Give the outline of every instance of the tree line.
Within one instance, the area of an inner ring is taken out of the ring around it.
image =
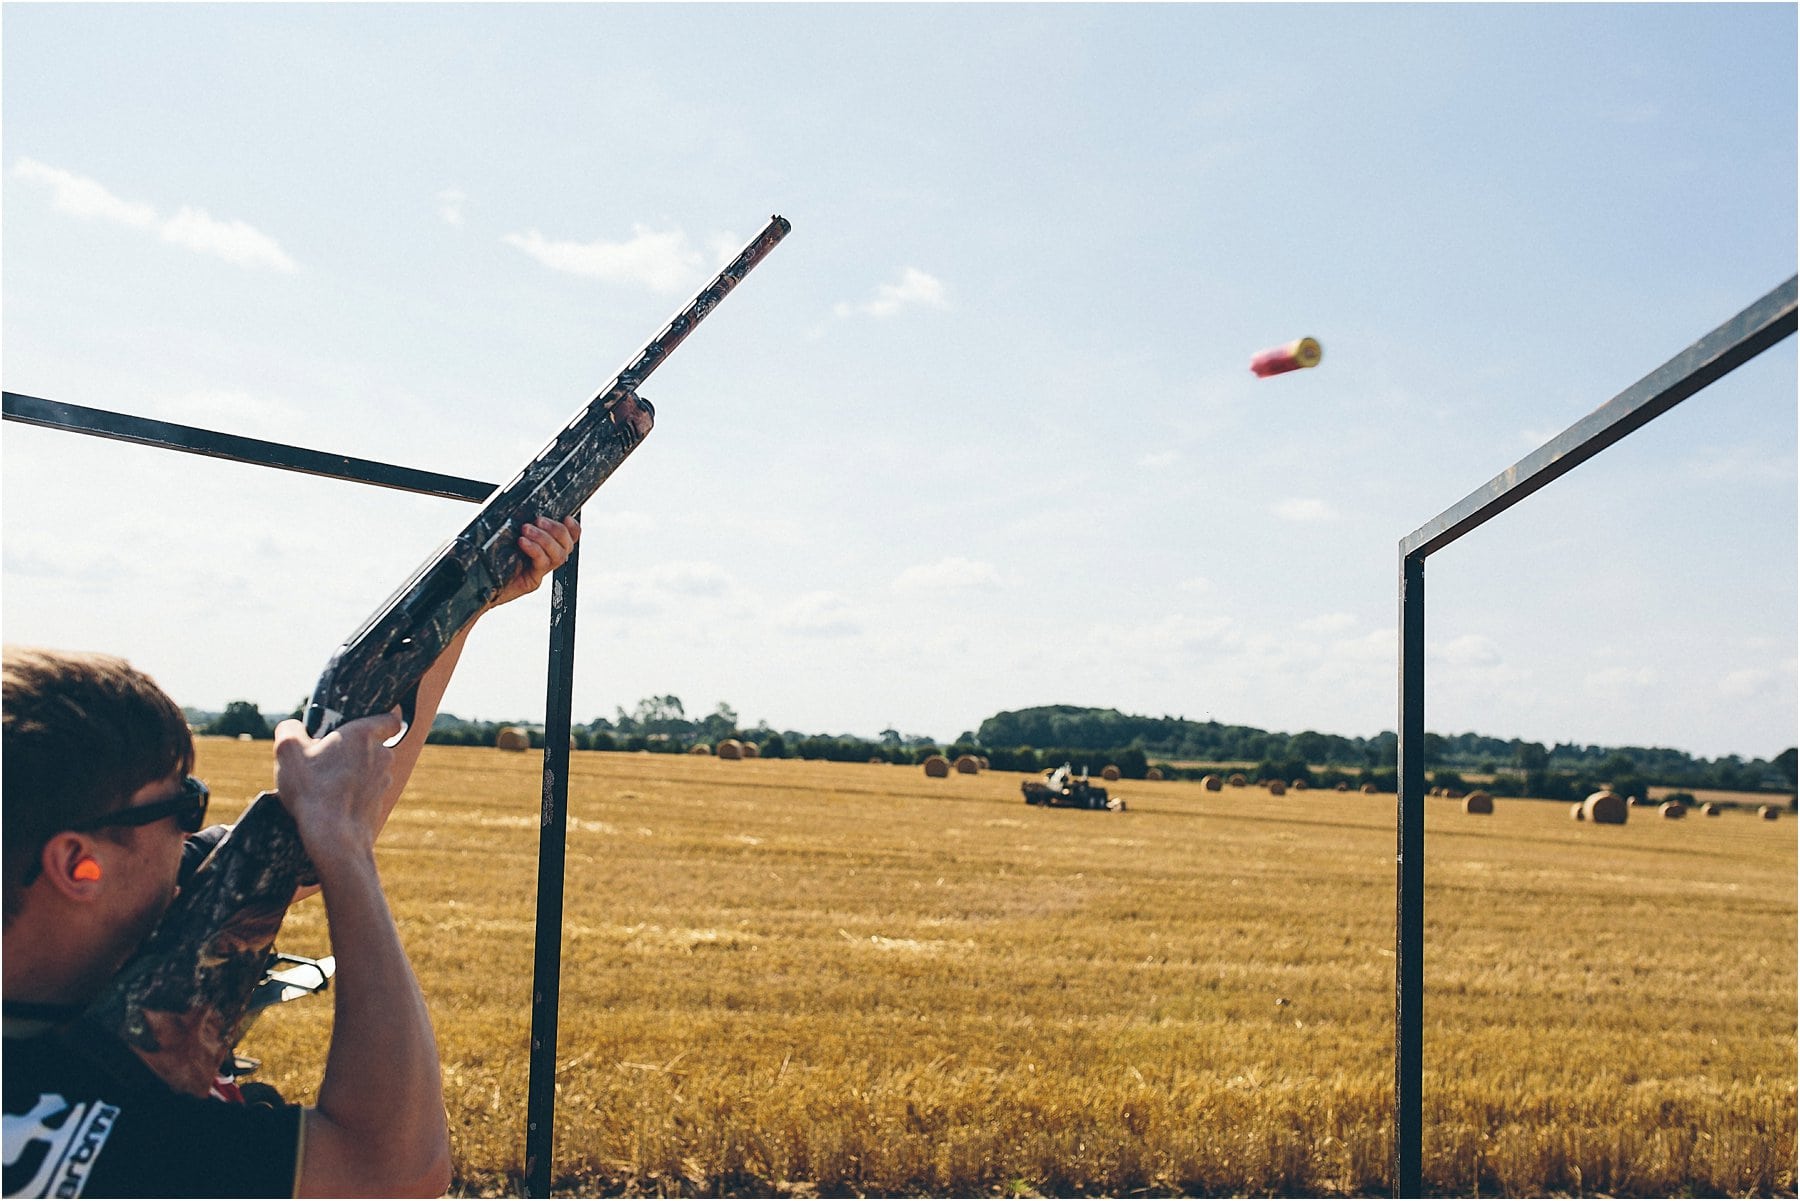
[[[1303,780],[1313,787],[1372,784],[1386,792],[1394,789],[1399,739],[1391,730],[1366,738],[1303,731],[1293,734],[1180,717],[1131,715],[1109,708],[1050,705],[994,714],[947,745],[889,728],[874,738],[774,730],[764,722],[745,728],[735,708],[722,702],[704,716],[689,716],[679,696],[644,697],[633,707],[571,727],[574,749],[683,753],[730,738],[756,742],[762,757],[917,764],[934,754],[983,756],[998,770],[1037,772],[1068,762],[1078,769],[1116,766],[1124,778],[1143,778],[1153,766],[1170,778],[1197,777],[1215,770],[1238,770],[1255,779]],[[1425,734],[1424,757],[1431,786],[1463,789],[1476,776],[1484,789],[1506,795],[1577,799],[1604,783],[1624,795],[1646,795],[1649,786],[1791,793],[1796,785],[1796,748],[1789,748],[1767,760],[1730,755],[1707,761],[1676,749],[1540,743],[1468,733],[1452,735]],[[432,744],[493,746],[500,729],[513,725],[528,731],[535,746],[542,746],[542,724],[471,720],[440,713],[427,737]],[[234,701],[220,714],[188,713],[201,733],[272,738],[269,721],[248,701]]]
[[[975,736],[981,744],[1070,745],[1086,748],[1137,747],[1151,757],[1206,764],[1254,764],[1258,778],[1306,779],[1314,785],[1330,775],[1353,783],[1372,782],[1389,789],[1397,766],[1398,738],[1391,730],[1364,739],[1308,730],[1293,734],[1184,718],[1128,715],[1114,709],[1052,705],[996,714],[982,722]],[[1556,798],[1583,796],[1600,783],[1641,796],[1649,786],[1780,792],[1795,789],[1796,748],[1789,748],[1767,760],[1730,755],[1709,761],[1675,749],[1542,743],[1470,733],[1445,735],[1426,732],[1423,759],[1434,786],[1465,787],[1464,774],[1483,776],[1483,787],[1514,795]]]

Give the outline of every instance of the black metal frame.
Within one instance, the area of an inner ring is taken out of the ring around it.
[[[1643,379],[1400,541],[1400,696],[1397,798],[1396,1006],[1395,1065],[1396,1105],[1394,1166],[1396,1196],[1422,1196],[1422,1023],[1424,914],[1424,560],[1796,331],[1796,278],[1791,278]],[[578,559],[573,556],[552,583],[526,1143],[526,1196],[547,1196],[553,1148],[557,1030]],[[480,502],[494,490],[493,484],[5,392],[5,420],[429,495]]]
[[[1782,284],[1617,396],[1400,541],[1399,745],[1398,750],[1395,1087],[1396,1103],[1394,1166],[1396,1197],[1422,1197],[1422,1021],[1424,914],[1424,560],[1548,484],[1796,331],[1796,276]]]
[[[552,578],[544,758],[526,1134],[526,1196],[549,1196],[554,1130],[557,1007],[559,995],[577,577],[577,556],[573,555]],[[6,391],[3,397],[3,419],[42,427],[421,494],[480,503],[490,497],[497,484],[58,402]]]

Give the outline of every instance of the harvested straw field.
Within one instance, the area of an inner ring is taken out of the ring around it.
[[[563,1193],[814,1195],[1377,1194],[1391,1190],[1394,840],[1392,796],[1212,794],[1195,782],[1123,782],[1130,811],[1109,817],[1021,804],[1018,772],[925,779],[917,766],[574,753],[554,1186]],[[1708,822],[1571,823],[1566,805],[1519,802],[1474,819],[1454,800],[1428,800],[1424,1178],[1434,1193],[1793,1194],[1795,1189],[1796,826],[1737,811]],[[438,1028],[459,1193],[516,1195],[521,1190],[540,764],[536,755],[431,746],[382,840],[379,860]],[[290,1098],[308,1100],[321,1072],[330,1004],[291,1004],[261,1020],[242,1048]],[[199,767],[224,812],[268,783],[269,744],[202,739]],[[300,954],[327,950],[323,910],[315,899],[291,913],[281,945]]]

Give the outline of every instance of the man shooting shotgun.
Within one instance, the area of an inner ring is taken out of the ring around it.
[[[339,969],[332,1040],[316,1106],[247,1106],[177,1091],[118,1040],[78,1022],[169,907],[177,888],[186,834],[215,841],[222,828],[202,829],[208,792],[191,774],[195,748],[181,711],[149,678],[115,657],[8,647],[4,657],[5,926],[4,1189],[6,1196],[389,1196],[442,1194],[450,1183],[449,1145],[434,1035],[375,870],[373,842],[407,782],[473,621],[459,629],[419,683],[414,723],[395,747],[382,745],[402,729],[394,712],[352,721],[316,741],[293,719],[276,729],[274,780],[320,883]],[[525,563],[489,608],[527,594],[567,559],[580,533],[576,524],[545,520],[526,525],[517,542]]]
[[[208,793],[192,775],[194,747],[178,708],[150,680],[117,659],[8,651],[5,668],[5,1193],[10,1196],[435,1195],[449,1186],[448,1140],[433,1031],[376,875],[372,845],[412,769],[471,625],[483,612],[533,590],[570,555],[580,532],[572,516],[649,432],[654,414],[635,389],[789,230],[777,215],[463,530],[435,553],[331,658],[300,721],[276,728],[275,790],[258,797],[189,878],[180,878],[184,833],[201,831]],[[335,1028],[317,1106],[260,1109],[207,1098],[209,1087],[241,1024],[287,906],[315,883],[324,895],[337,964]]]

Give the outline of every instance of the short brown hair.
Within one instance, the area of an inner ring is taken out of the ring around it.
[[[29,861],[53,835],[71,825],[122,807],[139,788],[177,772],[190,773],[194,762],[193,738],[178,706],[147,676],[119,657],[7,645],[0,655],[0,677],[3,681],[3,745],[0,750],[3,797],[0,812],[4,849],[4,916],[9,924],[23,900],[20,880]]]

